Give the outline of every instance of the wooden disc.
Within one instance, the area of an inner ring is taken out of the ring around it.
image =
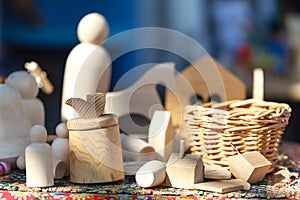
[[[70,130],[90,130],[94,129],[105,128],[117,125],[118,123],[118,119],[115,115],[111,114],[107,114],[96,118],[90,118],[86,119],[80,118],[72,119],[67,121],[67,128]]]

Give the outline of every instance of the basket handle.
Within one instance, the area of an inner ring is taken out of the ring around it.
[[[254,99],[263,100],[264,98],[264,73],[262,68],[255,68],[253,72],[253,89],[252,94]]]

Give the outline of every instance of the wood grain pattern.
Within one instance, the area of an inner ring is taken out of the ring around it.
[[[99,93],[95,93],[89,94],[87,96],[87,100],[89,103],[94,105],[96,114],[97,116],[101,116],[103,114],[105,106],[106,100],[106,95],[103,93],[97,92]]]
[[[198,183],[203,182],[204,178],[203,175],[204,171],[203,164],[202,160],[200,156],[194,155],[189,154],[185,155],[183,159],[180,159],[180,155],[177,153],[173,153],[168,161],[166,169],[167,175],[166,185],[168,186],[180,188],[185,188],[189,189],[193,188],[194,184]]]
[[[102,115],[105,107],[106,98],[104,93],[94,93],[87,95],[87,101],[83,100],[85,99],[77,98],[70,98],[67,100],[66,100],[65,104],[70,106],[75,109],[75,110],[81,118],[94,118],[98,117]]]
[[[205,165],[204,168],[204,178],[209,179],[214,179],[218,180],[223,179],[230,179],[231,177],[231,172],[228,170],[218,165]]]
[[[76,183],[98,183],[111,182],[123,179],[124,175],[121,144],[120,139],[119,126],[117,125],[112,127],[100,129],[90,130],[83,130],[77,131],[71,130],[69,133],[70,155],[70,181]]]

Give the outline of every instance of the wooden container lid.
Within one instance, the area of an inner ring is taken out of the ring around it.
[[[111,127],[117,125],[118,123],[118,119],[116,115],[111,114],[107,114],[96,118],[88,118],[86,119],[82,118],[78,118],[72,119],[67,121],[67,126],[68,130],[91,130],[95,129]]]

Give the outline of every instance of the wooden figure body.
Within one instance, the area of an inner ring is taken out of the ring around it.
[[[185,146],[185,142],[186,141],[182,140],[180,146],[180,152],[178,153],[172,153],[167,163],[166,170],[167,176],[166,181],[166,185],[173,187],[190,189],[194,188],[194,184],[199,183],[204,181],[204,169],[202,159],[199,155],[195,155],[189,154],[185,155],[184,152]]]
[[[164,110],[161,100],[157,92],[156,86],[159,84],[163,84],[167,89],[174,90],[175,88],[175,78],[174,63],[162,63],[155,65],[150,69],[137,81],[132,85],[125,89],[120,91],[108,92],[106,95],[106,100],[105,113],[113,113],[119,117],[119,120],[123,116],[131,114],[137,114],[142,116],[150,120],[153,115],[155,110]],[[124,132],[131,134],[127,130],[126,126],[130,126],[130,130],[138,126],[132,121],[128,121],[125,123],[119,123],[124,125],[126,127],[120,127]]]
[[[231,172],[236,178],[244,180],[250,183],[256,183],[262,180],[271,168],[272,164],[269,160],[264,157],[260,152],[256,151],[252,152],[248,152],[230,157],[228,158],[230,170]]]
[[[5,161],[10,161],[13,163],[16,161],[17,157],[23,154],[27,145],[30,143],[29,135],[28,135],[31,125],[31,124],[26,116],[23,105],[21,96],[18,90],[6,84],[1,84],[0,87],[0,160]]]
[[[156,157],[156,153],[154,148],[149,144],[143,140],[129,135],[121,134],[121,140],[122,148],[123,160],[126,161],[147,161],[154,160]]]
[[[97,13],[90,13],[81,19],[78,25],[77,33],[80,43],[72,49],[66,61],[64,76],[62,95],[61,113],[62,121],[79,117],[71,108],[64,104],[66,100],[73,97],[85,99],[86,95],[92,93],[99,91],[100,92],[106,92],[109,90],[111,74],[111,61],[108,53],[101,45],[107,37],[109,30],[108,25],[104,17]]]
[[[45,121],[45,111],[44,106],[41,100],[37,98],[38,93],[39,89],[35,80],[31,75],[24,70],[19,70],[21,71],[16,71],[10,74],[6,80],[6,84],[16,89],[20,92],[25,113],[31,124],[31,126],[34,125],[43,125],[44,127]]]
[[[172,125],[171,114],[169,111],[155,111],[149,126],[148,139],[149,144],[152,145],[157,153],[158,160],[165,162],[168,160],[172,152],[173,146],[172,142],[174,133]]]
[[[146,163],[136,172],[135,179],[138,185],[139,185],[142,187],[146,187],[146,188],[150,187],[154,187],[159,185],[163,183],[165,179],[166,175],[166,167],[165,163],[162,162],[157,160],[153,160]]]
[[[52,150],[53,156],[56,160],[62,160],[65,165],[66,170],[63,176],[69,176],[70,172],[69,157],[69,133],[65,123],[61,123],[57,125],[56,130],[57,138],[54,139],[51,145],[52,146]]]
[[[46,143],[47,131],[43,126],[39,125],[34,125],[30,130],[29,134],[32,143],[26,147],[25,151],[26,175],[26,185],[29,187],[45,187],[54,185],[53,163],[52,152],[50,145]]]

